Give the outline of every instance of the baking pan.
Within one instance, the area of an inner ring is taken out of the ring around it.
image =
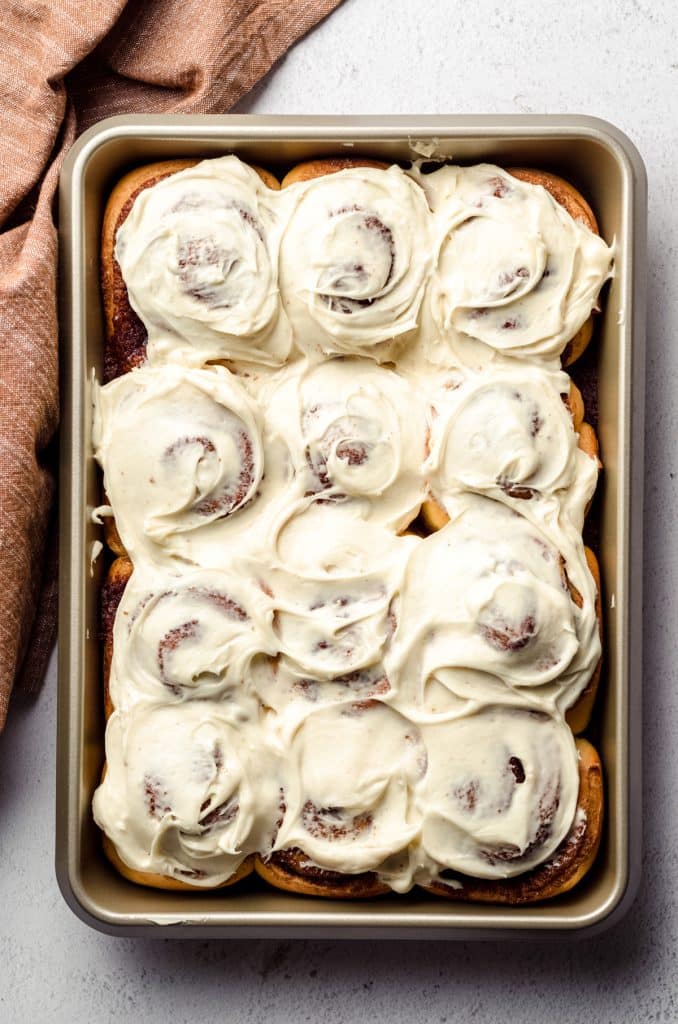
[[[56,867],[60,887],[71,908],[87,923],[103,931],[123,935],[457,938],[592,933],[619,919],[633,900],[639,877],[641,825],[641,601],[645,320],[646,186],[643,163],[629,139],[608,123],[587,117],[480,116],[378,117],[226,117],[123,117],[106,120],[85,133],[71,151],[62,171],[60,194],[62,338],[61,494]],[[605,466],[599,500],[606,641],[596,740],[604,762],[606,790],[606,825],[601,851],[592,871],[573,891],[548,903],[519,907],[454,904],[419,893],[348,903],[294,896],[248,882],[232,891],[185,893],[146,889],[124,880],[105,860],[89,805],[102,768],[104,731],[98,610],[103,564],[91,556],[102,531],[91,520],[91,510],[101,501],[90,434],[92,373],[101,376],[103,325],[98,278],[99,235],[103,209],[111,186],[131,166],[182,155],[212,157],[232,152],[274,170],[307,158],[344,152],[400,161],[431,154],[459,161],[542,167],[566,176],[591,201],[606,240],[616,239],[616,275],[610,286],[594,344],[599,390],[599,434]]]

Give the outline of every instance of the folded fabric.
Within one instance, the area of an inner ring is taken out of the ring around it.
[[[5,609],[0,624],[0,731],[4,725],[9,697],[15,680],[29,692],[39,687],[53,645],[56,627],[55,436],[58,420],[57,238],[52,206],[62,160],[77,134],[102,118],[123,113],[217,113],[227,111],[260,80],[293,43],[336,7],[341,0],[66,0],[48,3],[14,0],[3,13],[1,33],[3,59],[0,63],[0,478],[0,585]]]

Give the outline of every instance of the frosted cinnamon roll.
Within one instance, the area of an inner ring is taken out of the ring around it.
[[[117,710],[108,722],[106,733],[106,773],[93,798],[94,817],[135,881],[161,876],[200,887],[212,887],[230,881],[250,854],[270,846],[280,792],[275,770],[265,749],[258,749],[254,758],[247,723],[240,722],[237,730],[225,717],[220,702],[194,701],[182,706],[143,704],[126,714]]]
[[[505,502],[530,518],[549,516],[564,511],[578,532],[582,529],[585,511],[593,496],[598,474],[598,459],[581,449],[571,413],[565,403],[570,391],[570,381],[566,374],[525,365],[520,367],[493,367],[480,374],[458,375],[451,385],[440,390],[434,401],[435,415],[426,469],[434,497],[444,509],[446,497],[462,490],[474,491]]]
[[[138,192],[115,237],[115,254],[131,306],[147,331],[146,356],[151,363],[178,362],[197,366],[211,360],[237,360],[268,365],[281,365],[290,350],[291,329],[280,307],[277,276],[279,238],[283,218],[271,202],[272,191],[254,169],[232,156],[203,161],[164,178]]]
[[[311,353],[365,355],[380,362],[390,359],[396,342],[416,329],[427,276],[431,267],[430,212],[421,187],[395,165],[386,169],[357,166],[294,184],[285,189],[296,204],[282,239],[279,284],[298,345]]]
[[[250,581],[231,572],[215,570],[192,570],[178,576],[162,575],[138,567],[127,585],[117,610],[113,632],[113,651],[109,688],[112,706],[123,710],[140,701],[179,702],[189,699],[222,698],[224,716],[237,719],[250,688],[248,682],[250,665],[254,657],[263,653],[273,655],[278,649],[272,625],[273,613],[268,596]]]
[[[561,719],[536,712],[504,707],[487,707],[478,713],[451,723],[429,725],[422,729],[428,753],[427,770],[416,797],[422,820],[421,842],[423,857],[431,863],[424,871],[434,877],[440,870],[449,869],[480,878],[512,878],[549,859],[570,830],[575,816],[579,787],[578,757],[572,733]]]
[[[362,701],[386,695],[391,688],[383,666],[384,650],[395,630],[394,595],[400,576],[375,573],[358,578],[300,579],[277,573],[270,579],[271,597],[278,654],[275,658],[258,658],[251,668],[253,685],[264,705],[276,711],[278,729],[293,730],[301,719],[323,704],[352,701]]]
[[[411,884],[411,868],[407,847],[419,830],[413,807],[412,788],[419,783],[426,769],[426,752],[416,727],[392,709],[379,702],[370,702],[321,708],[305,718],[293,737],[287,754],[289,770],[285,788],[285,813],[273,847],[273,860],[278,851],[300,850],[310,866],[351,875],[376,870],[393,888],[407,889]]]
[[[355,358],[340,358],[313,365],[303,361],[276,377],[267,388],[263,399],[270,428],[282,437],[292,456],[300,496],[326,503],[355,503],[363,516],[399,532],[416,516],[425,493],[422,468],[427,448],[428,426],[424,404],[416,387],[394,372]]]
[[[601,839],[604,814],[604,800],[601,762],[598,753],[589,742],[580,738],[576,740],[579,778],[579,786],[576,811],[568,832],[551,854],[532,868],[511,877],[477,878],[445,867],[434,876],[421,884],[424,889],[451,900],[493,903],[507,905],[522,905],[554,898],[567,892],[579,882],[591,867],[598,851]]]
[[[200,563],[205,556],[201,545],[212,543],[208,564],[224,564],[223,540],[247,533],[249,538],[261,515],[271,507],[259,498],[262,490],[275,490],[277,478],[286,471],[285,453],[276,454],[267,468],[266,486],[261,483],[264,475],[264,445],[260,412],[236,378],[221,366],[199,371],[170,366],[138,369],[95,390],[94,453],[104,472],[104,486],[115,512],[117,529],[128,553],[134,558],[141,553],[153,562],[178,560]]]
[[[600,656],[595,584],[584,559],[583,547],[562,533],[559,547],[525,518],[498,502],[467,493],[458,497],[450,523],[418,544],[408,564],[400,603],[395,607],[400,624],[384,663],[393,687],[397,682],[399,703],[415,721],[457,717],[484,703],[528,704],[554,712],[573,703],[592,676]]]
[[[441,230],[438,258],[430,289],[430,310],[440,341],[432,347],[432,357],[441,364],[448,360],[449,347],[464,363],[482,367],[495,354],[555,362],[595,309],[600,288],[611,275],[613,251],[598,235],[568,213],[544,188],[513,177],[507,172],[490,164],[470,167],[444,167],[425,178],[426,192]]]

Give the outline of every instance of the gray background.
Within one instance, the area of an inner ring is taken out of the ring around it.
[[[581,4],[559,0],[515,0],[497,7],[497,0],[349,0],[290,53],[261,87],[240,104],[240,112],[267,113],[587,113],[610,119],[631,136],[647,163],[650,190],[649,305],[646,453],[645,662],[645,882],[625,922],[596,939],[564,944],[482,943],[183,942],[118,940],[90,931],[69,912],[58,891],[53,871],[55,723],[55,664],[38,701],[29,707],[15,700],[0,749],[0,1021],[173,1021],[380,1021],[585,1022],[678,1021],[678,981],[676,977],[678,830],[674,814],[678,764],[678,693],[675,651],[678,550],[672,530],[678,486],[678,294],[676,289],[678,106],[678,9],[673,0],[626,0]]]

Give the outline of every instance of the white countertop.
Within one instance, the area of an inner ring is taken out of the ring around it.
[[[678,8],[672,0],[606,0],[585,5],[552,0],[499,4],[497,0],[419,0],[346,0],[343,6],[297,46],[238,110],[255,113],[588,113],[613,121],[634,140],[647,164],[650,188],[645,561],[645,883],[625,922],[598,938],[574,943],[362,943],[239,941],[120,940],[91,931],[71,914],[57,888],[53,866],[54,825],[55,664],[36,704],[14,702],[0,752],[0,1022],[191,1021],[386,1022],[558,1022],[678,1021],[678,815],[678,663],[676,659],[678,560],[673,503],[678,501],[678,291],[675,287],[678,246]]]

